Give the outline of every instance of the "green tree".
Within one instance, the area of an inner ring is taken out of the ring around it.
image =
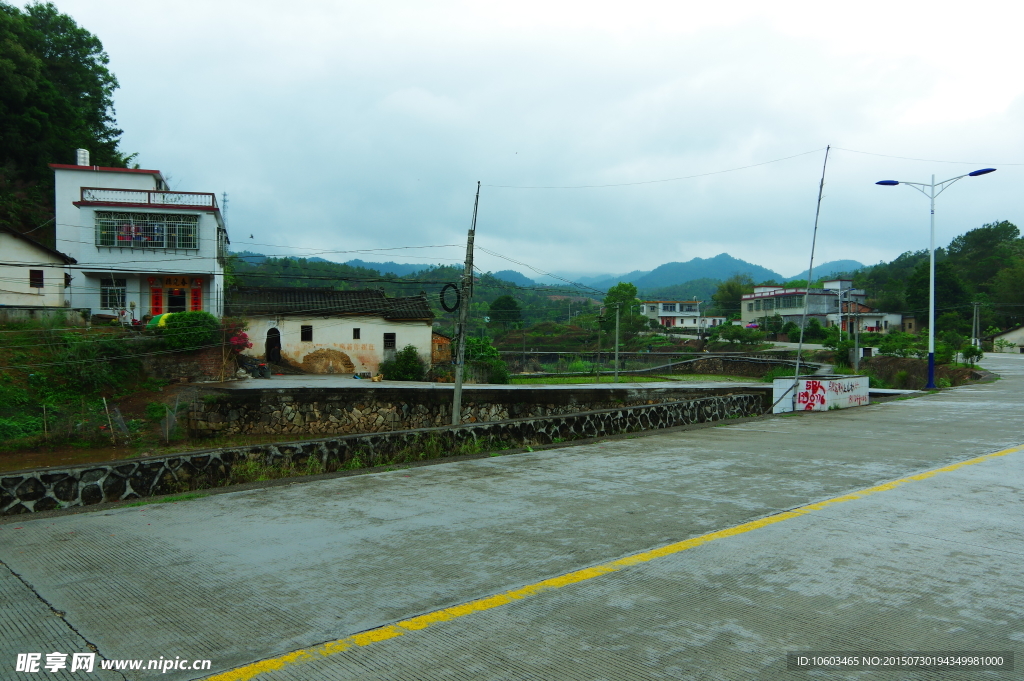
[[[489,310],[489,315],[492,322],[501,323],[507,330],[511,325],[520,323],[522,319],[520,306],[512,296],[503,294],[490,303]]]
[[[827,339],[829,335],[827,329],[825,329],[817,318],[811,317],[805,326],[803,338],[804,342],[815,343],[823,341]]]
[[[510,373],[505,362],[501,359],[500,352],[486,339],[467,337],[466,342],[466,361],[480,367],[485,368],[488,376],[488,383],[501,384],[506,384],[510,382]]]
[[[737,274],[719,284],[717,291],[712,296],[714,303],[714,311],[731,319],[740,317],[742,296],[754,292],[754,281],[749,275]]]
[[[648,318],[639,312],[640,303],[637,298],[637,287],[631,283],[621,282],[609,289],[604,301],[604,321],[600,325],[603,330],[613,334],[615,330],[616,309],[619,309],[619,321],[620,335],[624,338],[633,336],[640,331],[650,328]]]
[[[114,123],[113,94],[119,83],[107,67],[108,59],[100,40],[50,3],[32,4],[22,10],[0,1],[0,223],[22,231],[34,230],[33,236],[52,245],[52,238],[35,231],[44,215],[52,215],[53,177],[47,164],[53,162],[72,163],[75,148],[89,148],[93,165],[125,167],[131,159],[119,150],[121,132]]]
[[[410,344],[406,346],[400,351],[396,353],[394,359],[384,361],[380,363],[379,370],[386,380],[415,381],[422,381],[426,373],[426,366],[416,347]]]
[[[1006,326],[1016,325],[1024,316],[1024,258],[1015,258],[1008,266],[997,273],[993,280],[993,298],[999,309],[1006,318]]]
[[[949,261],[935,264],[935,297],[937,310],[952,309],[962,316],[964,313],[960,311],[971,302],[971,293],[967,285],[959,275],[955,267]],[[917,266],[907,283],[907,301],[911,310],[919,314],[926,313],[929,308],[930,292],[930,279],[928,262],[924,261]]]
[[[1008,265],[1014,256],[1014,243],[1020,235],[1019,229],[1009,221],[995,222],[969,231],[953,239],[947,250],[949,262],[966,282],[980,292],[988,292],[990,282],[997,273]]]

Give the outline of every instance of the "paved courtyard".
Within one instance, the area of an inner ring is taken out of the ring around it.
[[[47,519],[13,518],[0,523],[0,677],[5,678],[220,679],[1012,679],[1024,676],[1024,449],[1024,356],[989,355],[982,364],[1003,376],[1002,381],[838,412],[796,415],[535,452],[229,493],[174,503],[105,510]],[[1017,652],[1015,671],[788,671],[788,651],[966,651]],[[96,652],[105,659],[210,659],[210,670],[15,673],[17,653]]]

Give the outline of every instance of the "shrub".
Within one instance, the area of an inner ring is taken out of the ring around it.
[[[510,383],[510,373],[505,363],[500,357],[499,351],[486,339],[467,337],[466,342],[466,362],[486,367],[488,376],[488,383],[505,384]]]
[[[381,374],[388,380],[420,381],[424,379],[426,372],[426,367],[415,346],[408,345],[397,353],[394,359],[381,362],[379,369]]]
[[[0,439],[7,440],[33,435],[43,431],[43,419],[25,415],[12,418],[0,418]]]
[[[795,376],[796,371],[795,367],[775,367],[761,377],[760,381],[767,383],[772,383],[777,378],[788,377]]]
[[[154,423],[158,423],[163,420],[167,413],[167,409],[163,404],[156,402],[151,402],[145,405],[145,412],[148,419]]]
[[[984,353],[982,349],[973,345],[969,345],[962,350],[961,354],[964,361],[973,366],[976,362],[982,358]]]
[[[821,324],[818,319],[811,317],[808,321],[804,331],[804,342],[814,343],[826,340],[828,336],[828,332]]]
[[[193,350],[216,343],[220,340],[221,327],[216,317],[206,311],[192,311],[170,315],[167,318],[163,333],[163,337],[168,348],[178,350]]]

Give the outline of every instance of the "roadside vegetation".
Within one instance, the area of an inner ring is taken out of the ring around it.
[[[249,343],[237,320],[226,319],[222,323],[206,312],[189,312],[171,315],[165,327],[150,328],[96,325],[90,328],[65,327],[65,320],[58,315],[46,323],[11,324],[0,328],[0,453],[61,448],[81,449],[114,447],[132,449],[166,443],[183,437],[177,421],[189,401],[183,392],[189,387],[146,376],[145,361],[172,353],[202,350],[220,351],[229,372],[234,372],[233,356]]]

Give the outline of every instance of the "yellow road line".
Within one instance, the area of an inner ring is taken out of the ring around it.
[[[584,581],[652,560],[677,553],[721,539],[734,536],[817,511],[838,503],[859,499],[879,492],[891,490],[906,483],[925,480],[943,472],[949,472],[1023,450],[1024,444],[1015,447],[984,455],[802,507],[635,554],[599,565],[579,570],[505,592],[436,611],[309,648],[250,664],[208,677],[205,681],[247,681],[261,674],[315,660],[357,647],[362,647],[424,629],[433,625],[492,609],[548,591]]]

